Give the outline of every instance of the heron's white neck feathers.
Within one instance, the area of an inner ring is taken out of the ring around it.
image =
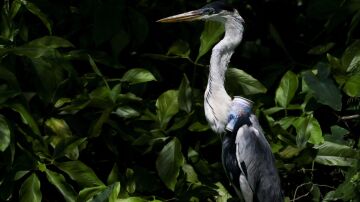
[[[234,53],[234,49],[238,46],[242,39],[243,33],[243,20],[236,10],[235,16],[231,16],[225,19],[225,21],[222,20],[225,26],[225,35],[223,39],[213,48],[211,57],[210,62],[210,70],[207,87],[205,92],[204,99],[204,103],[205,115],[209,124],[213,131],[219,134],[223,133],[225,131],[225,127],[228,121],[228,116],[231,103],[231,97],[227,93],[224,86],[225,76],[226,71],[232,55]]]

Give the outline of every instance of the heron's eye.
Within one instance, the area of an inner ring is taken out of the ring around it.
[[[215,14],[216,13],[215,9],[211,8],[206,8],[204,11],[205,14],[210,15]]]

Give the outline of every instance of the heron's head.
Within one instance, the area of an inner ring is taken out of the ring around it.
[[[242,19],[239,15],[236,9],[233,8],[224,2],[222,1],[216,1],[211,3],[210,3],[199,9],[168,17],[158,20],[157,22],[169,23],[176,22],[190,21],[201,20],[210,20],[215,21],[224,22],[229,18],[238,18]]]

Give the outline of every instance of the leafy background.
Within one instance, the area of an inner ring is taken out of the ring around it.
[[[203,6],[206,1],[90,0],[69,1],[57,0],[3,0],[1,4],[0,47],[0,201],[188,201],[234,201],[236,197],[224,174],[221,163],[219,138],[209,130],[204,117],[202,96],[207,79],[210,47],[223,35],[223,28],[219,24],[198,22],[177,24],[158,24],[157,19]],[[227,87],[232,95],[243,95],[255,101],[255,111],[259,118],[276,158],[286,201],[360,201],[359,127],[360,93],[360,43],[359,38],[360,2],[356,0],[293,0],[243,1],[232,0],[247,23],[243,42],[234,55],[227,76]]]

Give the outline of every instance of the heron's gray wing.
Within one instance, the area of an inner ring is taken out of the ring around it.
[[[252,193],[256,193],[252,196],[260,201],[281,201],[281,193],[280,182],[275,165],[275,161],[269,145],[259,125],[255,116],[251,114],[250,119],[251,125],[246,124],[241,126],[238,130],[236,138],[236,155],[239,166],[243,174],[239,179],[242,186],[240,186],[243,195],[249,195]],[[253,191],[249,194],[249,188]]]

